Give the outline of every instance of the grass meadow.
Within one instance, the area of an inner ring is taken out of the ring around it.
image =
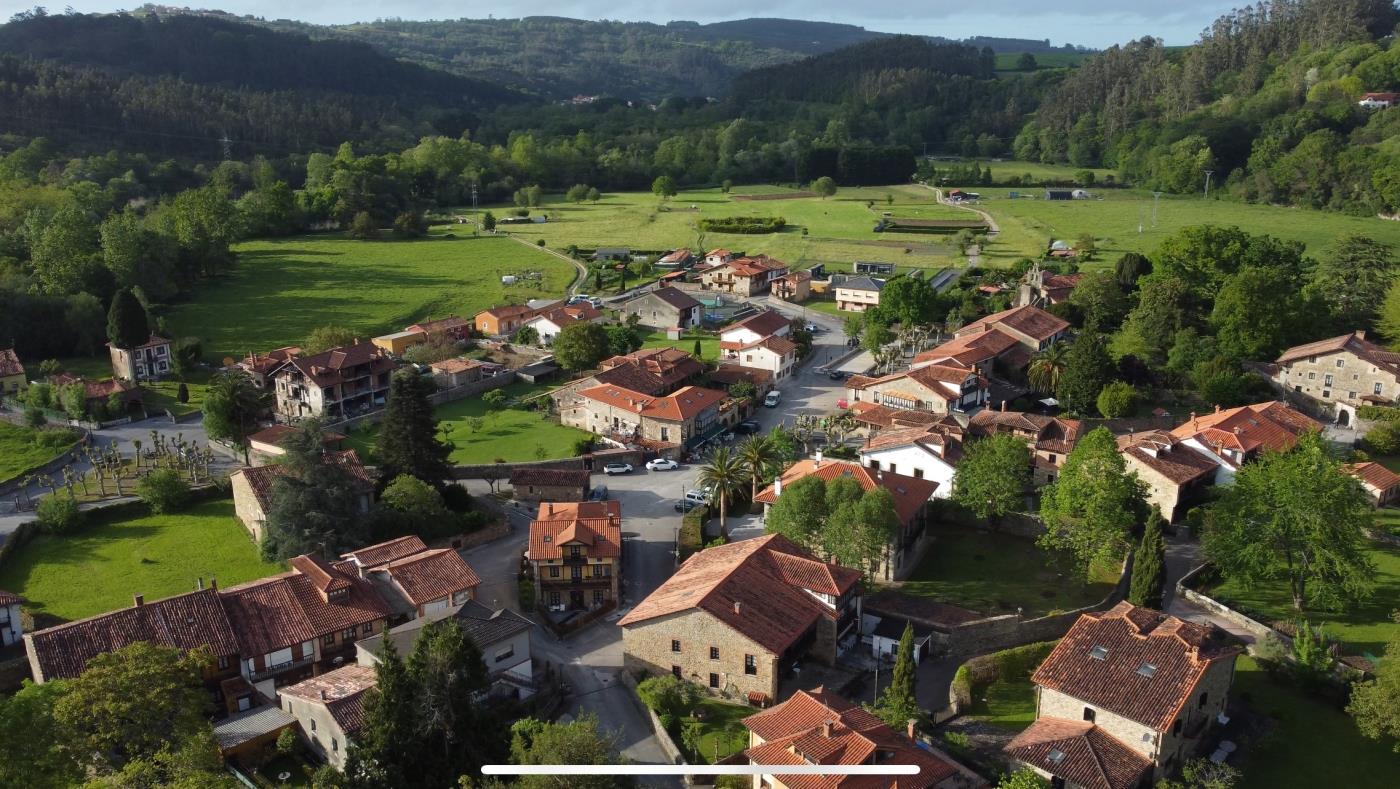
[[[240,262],[222,279],[200,285],[192,301],[174,307],[167,320],[175,335],[201,337],[206,358],[215,360],[299,343],[315,328],[329,324],[342,325],[368,337],[398,330],[418,320],[455,313],[466,317],[491,306],[565,293],[577,272],[569,263],[506,238],[447,238],[448,232],[437,229],[426,238],[408,241],[358,241],[339,234],[305,236],[245,242],[236,247]],[[539,271],[541,279],[514,286],[501,285],[502,275],[521,275]]]
[[[40,534],[13,554],[0,571],[0,587],[26,597],[26,607],[37,615],[73,620],[132,605],[133,594],[142,594],[149,601],[193,590],[198,578],[216,578],[225,587],[278,573],[285,569],[279,564],[261,561],[257,547],[235,516],[231,499],[199,503],[183,512],[169,515],[123,516],[90,515],[87,525],[72,533],[61,535]]]
[[[35,429],[0,421],[0,481],[7,481],[43,465],[73,447],[78,438],[78,433],[67,429]]]

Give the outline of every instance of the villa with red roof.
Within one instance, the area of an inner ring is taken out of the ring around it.
[[[1031,677],[1037,688],[1036,721],[1004,747],[1009,756],[1059,785],[1089,789],[1134,789],[1165,777],[1196,754],[1196,749],[1225,710],[1240,646],[1214,626],[1193,623],[1124,601],[1106,612],[1083,614]]]
[[[1400,354],[1368,340],[1364,331],[1356,331],[1348,334],[1293,347],[1284,351],[1274,363],[1273,380],[1281,386],[1309,399],[1323,409],[1330,409],[1339,425],[1355,424],[1358,408],[1367,405],[1393,405],[1400,397]]]
[[[720,349],[725,352],[734,351],[771,336],[790,337],[793,323],[792,319],[775,310],[765,310],[734,323],[722,329],[720,333]]]
[[[1291,449],[1303,434],[1322,430],[1322,424],[1281,402],[1271,401],[1224,410],[1201,416],[1193,413],[1188,421],[1172,430],[1171,435],[1213,461],[1217,467],[1215,478],[1216,484],[1229,484],[1242,465],[1266,451],[1282,452]]]
[[[1366,462],[1347,464],[1342,467],[1344,471],[1358,480],[1376,506],[1383,507],[1393,504],[1400,496],[1400,476],[1379,463],[1368,461]]]
[[[383,349],[370,342],[358,342],[310,356],[292,356],[279,365],[269,376],[274,385],[277,415],[285,421],[313,417],[344,419],[385,404],[395,363]]]
[[[964,428],[952,416],[946,416],[931,424],[882,430],[870,436],[860,450],[859,457],[862,465],[871,471],[886,472],[930,480],[938,484],[934,494],[937,499],[951,497],[957,464],[963,455]]]
[[[764,255],[734,258],[706,270],[701,275],[702,288],[751,296],[770,292],[772,282],[785,276],[788,272],[788,265]],[[720,250],[716,250],[705,257],[707,262]]]
[[[1013,308],[984,317],[959,329],[952,340],[915,356],[914,367],[926,364],[946,363],[950,360],[975,367],[984,373],[990,372],[991,365],[998,360],[1006,369],[1023,370],[1035,353],[1066,337],[1070,323],[1035,306],[1026,305]]]
[[[625,670],[669,673],[707,688],[712,693],[763,705],[777,701],[780,681],[791,674],[795,662],[812,660],[832,666],[841,648],[855,645],[860,617],[860,572],[824,562],[777,534],[705,549],[691,556],[671,577],[622,618]]]
[[[615,443],[624,445],[646,443],[655,450],[676,450],[702,438],[738,416],[732,399],[726,392],[688,385],[667,396],[652,396],[620,386],[603,385],[577,391],[565,402],[560,402],[560,423],[592,432]]]
[[[553,610],[591,610],[616,603],[619,598],[619,581],[622,564],[621,506],[617,500],[597,502],[541,502],[537,518],[530,525],[527,557],[531,565],[537,601]]]
[[[935,414],[961,413],[973,410],[985,404],[989,400],[988,380],[975,367],[952,360],[931,363],[881,377],[853,375],[846,382],[848,401],[852,403],[867,402],[899,410],[926,411]]]

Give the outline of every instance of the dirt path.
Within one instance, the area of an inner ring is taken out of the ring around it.
[[[963,210],[970,211],[977,214],[987,223],[989,228],[988,235],[992,235],[999,234],[1000,230],[998,223],[989,213],[983,210],[969,206],[962,205],[947,199],[941,189],[925,185],[925,187],[935,192],[936,198],[939,203]]]

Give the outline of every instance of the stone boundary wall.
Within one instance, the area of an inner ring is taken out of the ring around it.
[[[644,463],[646,453],[641,450],[615,449],[606,449],[594,452],[588,455],[568,458],[538,461],[522,461],[498,463],[463,465],[453,467],[453,480],[496,478],[507,484],[512,472],[517,468],[589,469],[600,474],[602,465],[611,462],[620,462],[629,463],[636,468]]]
[[[663,751],[672,764],[683,765],[688,764],[680,750],[661,724],[658,717],[642,702],[637,694],[637,683],[631,672],[625,669],[619,671],[619,676],[628,693],[629,698],[646,717]]]
[[[1212,613],[1248,632],[1260,640],[1273,636],[1281,639],[1284,644],[1291,645],[1292,639],[1286,635],[1230,607],[1226,604],[1195,590],[1189,585],[1211,567],[1211,563],[1203,563],[1185,574],[1177,583],[1175,587],[1176,594],[1195,605]]]

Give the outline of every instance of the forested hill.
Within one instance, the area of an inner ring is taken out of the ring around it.
[[[866,101],[875,99],[880,92],[901,90],[904,83],[921,78],[935,79],[957,76],[990,79],[995,67],[993,52],[962,45],[936,45],[916,36],[896,36],[855,45],[793,63],[773,66],[748,72],[735,81],[731,94],[739,102],[767,99],[836,103],[855,99]]]
[[[339,40],[314,40],[306,36],[197,15],[47,15],[25,14],[0,27],[0,52],[71,66],[91,66],[117,76],[169,77],[192,83],[258,91],[333,92],[360,96],[429,97],[445,106],[483,108],[524,98],[519,94],[496,84],[397,60],[364,43]]]

